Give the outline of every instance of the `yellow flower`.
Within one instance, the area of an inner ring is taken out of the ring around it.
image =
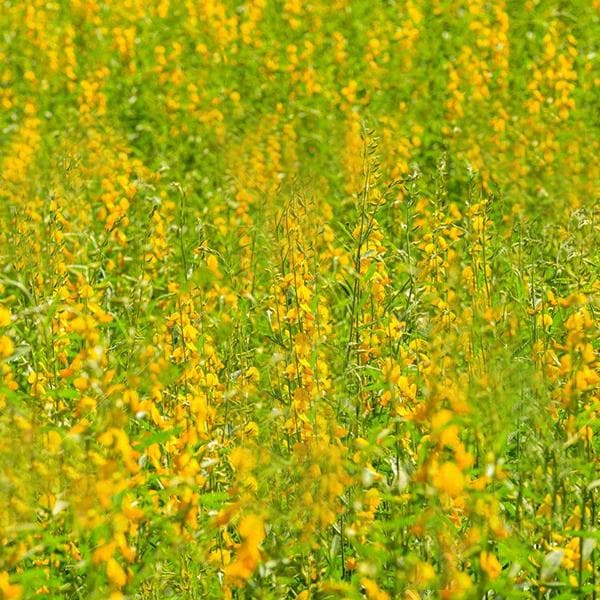
[[[239,525],[238,529],[242,542],[239,547],[234,561],[225,567],[225,573],[228,578],[246,580],[252,575],[260,559],[260,546],[265,536],[263,519],[259,516],[255,515],[246,515],[242,519]]]
[[[11,321],[11,314],[10,310],[5,307],[0,305],[0,327],[6,327],[10,325]]]
[[[22,597],[22,590],[21,586],[14,584],[9,584],[9,575],[5,570],[0,573],[0,592],[2,592],[2,596],[3,600],[16,600]]]
[[[0,358],[8,358],[13,354],[14,350],[14,345],[11,339],[7,336],[0,336]]]
[[[376,582],[366,577],[361,579],[361,583],[365,590],[365,594],[369,600],[389,600],[390,596],[384,591],[380,589]]]
[[[242,477],[247,476],[256,465],[256,459],[253,453],[248,448],[236,447],[231,451],[229,459],[232,467]]]
[[[464,485],[464,476],[456,464],[452,462],[445,462],[435,474],[433,478],[434,485],[442,492],[451,497],[456,497],[463,491]]]
[[[481,551],[479,559],[481,568],[487,575],[491,580],[497,579],[501,572],[502,568],[498,560],[494,554],[490,552],[486,551]]]
[[[423,587],[430,583],[436,576],[435,570],[431,564],[423,561],[419,561],[414,567],[411,578],[411,582],[415,584],[418,587]]]
[[[245,543],[256,547],[261,543],[265,536],[264,531],[264,524],[261,517],[254,515],[247,515],[241,521],[238,529],[241,537],[244,538]]]
[[[218,277],[222,276],[219,269],[218,261],[217,257],[213,254],[209,254],[206,259],[206,263],[207,267],[212,273]]]
[[[109,580],[113,584],[118,587],[122,587],[126,584],[127,580],[127,576],[124,570],[114,558],[110,558],[107,563],[106,568],[107,576]]]

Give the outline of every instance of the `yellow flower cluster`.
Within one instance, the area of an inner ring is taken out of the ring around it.
[[[72,0],[65,2],[0,0],[0,548],[0,598],[352,598],[593,598],[600,588],[600,499],[599,222],[598,49],[599,2],[445,0],[396,2],[300,0]]]

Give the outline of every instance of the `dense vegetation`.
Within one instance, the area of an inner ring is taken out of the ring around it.
[[[600,301],[600,98],[600,2],[596,0],[0,0],[0,598],[197,599],[597,598],[600,587],[600,379],[597,350]]]

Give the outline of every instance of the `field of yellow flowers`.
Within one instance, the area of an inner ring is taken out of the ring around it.
[[[600,598],[600,162],[600,0],[0,0],[0,599],[12,599],[431,599]]]

